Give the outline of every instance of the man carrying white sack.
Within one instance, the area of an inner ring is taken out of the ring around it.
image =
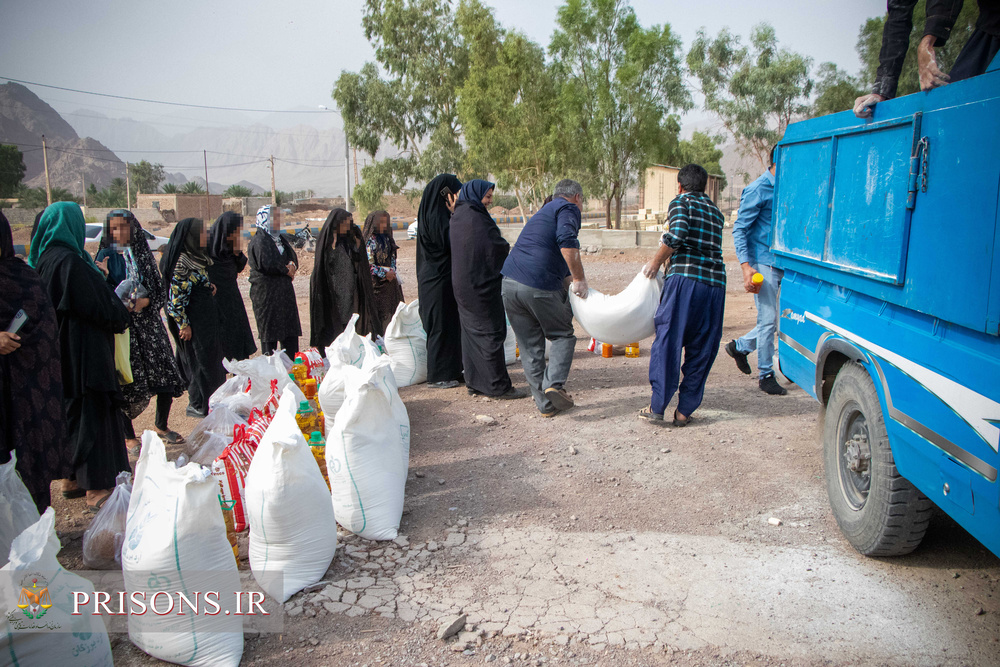
[[[586,298],[588,288],[580,258],[578,235],[581,223],[582,187],[576,181],[565,179],[557,184],[552,201],[544,205],[525,225],[503,266],[502,294],[507,316],[520,346],[522,363],[526,380],[536,404],[543,417],[551,417],[575,404],[564,388],[570,369],[576,343],[567,286],[579,297]],[[545,359],[545,340],[551,341],[548,364]]]
[[[650,355],[649,378],[652,389],[651,404],[639,412],[639,418],[660,425],[664,424],[664,412],[679,385],[678,403],[672,419],[673,426],[684,427],[692,421],[691,415],[701,403],[708,374],[719,351],[724,314],[726,277],[721,248],[724,216],[704,191],[708,178],[706,170],[697,164],[687,164],[678,173],[679,194],[671,201],[668,211],[668,229],[663,233],[658,251],[642,271],[647,278],[653,279],[665,261],[669,263],[659,305],[654,319],[656,332]]]

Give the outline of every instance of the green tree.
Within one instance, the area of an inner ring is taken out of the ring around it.
[[[721,160],[723,156],[723,150],[717,146],[725,141],[725,135],[710,135],[706,133],[694,131],[690,140],[681,140],[676,151],[678,159],[673,161],[678,167],[691,163],[699,164],[707,170],[709,174],[722,176],[720,190],[726,188],[726,179],[721,166]]]
[[[477,0],[470,0],[460,5],[456,15],[459,29],[469,49],[469,75],[459,92],[458,111],[467,147],[468,172],[493,174],[499,188],[514,191],[517,202],[526,214],[525,200],[537,207],[552,188],[551,166],[555,123],[556,98],[554,81],[546,64],[544,50],[519,33],[502,29],[490,11]]]
[[[816,97],[811,109],[811,116],[816,117],[853,108],[855,99],[865,93],[864,89],[859,78],[851,76],[841,70],[833,63],[828,62],[820,65],[817,72]]]
[[[162,192],[166,194],[175,194],[179,192],[179,189],[177,185],[172,183],[167,183],[162,186]]]
[[[0,197],[12,197],[16,195],[23,179],[26,169],[23,160],[23,155],[17,147],[12,145],[0,145]]]
[[[204,194],[205,190],[200,184],[194,181],[188,181],[180,188],[180,193],[185,194]]]
[[[874,82],[879,62],[878,59],[886,16],[867,19],[860,29],[856,49],[862,62],[861,80],[868,89]],[[950,70],[961,50],[974,30],[978,14],[978,5],[974,2],[965,2],[952,30],[951,35],[945,45],[934,50],[940,68],[945,72]],[[897,96],[907,95],[919,91],[919,78],[916,55],[917,45],[923,36],[926,20],[926,0],[919,0],[913,11],[913,27],[910,37],[910,43],[898,82]]]
[[[347,136],[351,144],[374,156],[384,143],[395,146],[403,157],[375,162],[362,168],[363,181],[353,193],[360,207],[367,210],[382,205],[383,185],[398,193],[410,178],[427,179],[442,171],[458,171],[465,159],[457,113],[457,91],[464,81],[467,70],[467,55],[460,36],[453,26],[454,17],[449,0],[366,0],[362,21],[366,37],[374,48],[377,63],[366,63],[358,73],[343,71],[334,86],[333,96],[343,116]]]
[[[100,191],[91,192],[88,196],[88,203],[92,206],[103,208],[119,208],[126,207],[126,181],[122,178],[114,178],[109,184],[109,186]]]
[[[44,208],[48,203],[45,187],[31,188],[21,185],[16,192],[18,200],[18,206],[22,208]],[[66,201],[72,201],[80,204],[80,199],[64,188],[56,187],[52,187],[51,192],[53,202]]]
[[[245,186],[237,184],[232,184],[224,191],[223,195],[227,197],[240,198],[253,196],[253,190]]]
[[[162,164],[152,164],[145,160],[140,161],[140,162],[128,165],[129,174],[131,181],[133,200],[138,193],[145,193],[152,194],[158,192],[160,185],[166,178],[166,174]]]
[[[622,199],[654,156],[663,153],[667,144],[676,141],[680,123],[670,111],[690,108],[691,102],[682,80],[679,39],[667,25],[642,28],[633,10],[624,0],[569,0],[558,11],[557,27],[549,48],[554,59],[553,70],[558,89],[559,140],[555,152],[566,157],[566,171],[578,173],[595,195],[606,200],[607,227],[612,224],[611,203],[615,203],[614,224],[620,227]]]
[[[704,108],[719,117],[725,128],[736,141],[742,154],[755,156],[763,166],[767,165],[771,148],[782,137],[789,122],[808,111],[807,101],[813,85],[809,75],[811,59],[778,47],[774,29],[764,22],[751,30],[749,46],[742,46],[739,37],[724,29],[714,39],[707,36],[704,30],[700,30],[686,58],[689,71],[697,79],[705,99]]]

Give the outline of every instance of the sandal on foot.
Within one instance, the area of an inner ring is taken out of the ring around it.
[[[77,488],[72,490],[66,491],[62,491],[62,496],[66,499],[77,499],[86,496],[86,490]]]
[[[672,425],[676,427],[685,427],[693,421],[693,417],[689,416],[683,420],[678,419],[678,414],[676,410],[675,410],[673,418]]]
[[[652,412],[651,408],[647,406],[640,410],[637,415],[639,419],[641,419],[653,424],[659,425],[663,425],[664,422],[662,414]]]
[[[182,444],[186,442],[185,438],[178,433],[169,429],[166,433],[161,433],[157,432],[161,439],[163,439],[165,443],[170,444]]]
[[[87,511],[94,514],[98,513],[103,506],[106,501],[110,498],[111,494],[110,493],[104,496],[93,505],[87,504]]]

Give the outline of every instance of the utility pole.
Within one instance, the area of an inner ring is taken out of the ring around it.
[[[353,152],[354,174],[354,184],[356,188],[359,182],[358,171],[357,153],[356,147],[351,148]]]
[[[124,208],[128,209],[131,207],[130,186],[129,164],[127,160],[125,164],[126,168],[126,203]]]
[[[88,207],[87,206],[87,194],[85,182],[85,174],[81,173],[81,179],[82,195],[84,208]]]
[[[274,157],[275,156],[271,155],[269,160],[270,164],[271,176],[271,195],[272,205],[276,205],[275,173],[274,175]]]
[[[44,135],[41,135],[43,152],[43,162],[45,174],[47,202],[47,205],[52,205],[52,200],[49,171],[47,160],[47,150],[46,141]]]
[[[204,163],[206,187],[206,215],[204,219],[207,222],[212,216],[209,184],[207,164],[207,150],[203,150]]]
[[[351,211],[350,200],[351,189],[350,184],[350,147],[345,128],[345,186],[346,190],[345,199],[345,210]]]

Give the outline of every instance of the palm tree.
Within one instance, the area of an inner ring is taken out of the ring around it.
[[[181,188],[180,192],[184,194],[204,194],[205,192],[204,188],[196,182],[192,181],[188,181]]]
[[[249,197],[253,196],[253,191],[249,188],[245,186],[237,184],[232,184],[223,194],[227,197],[238,198]]]
[[[167,183],[162,186],[162,192],[165,194],[175,194],[179,192],[177,185],[172,183]]]

